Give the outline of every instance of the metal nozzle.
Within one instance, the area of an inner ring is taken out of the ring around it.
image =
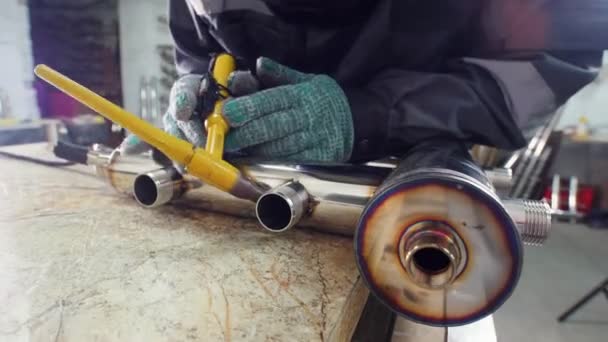
[[[133,187],[133,193],[136,200],[140,205],[150,208],[163,205],[183,195],[188,189],[200,186],[200,183],[186,182],[175,168],[165,168],[138,175],[135,179]]]
[[[256,215],[261,225],[268,230],[275,232],[281,232],[289,229],[295,226],[300,220],[304,214],[308,212],[309,206],[309,196],[303,185],[295,181],[291,181],[282,185],[263,194],[258,200],[256,204]]]
[[[462,241],[450,227],[440,222],[424,221],[416,224],[409,228],[407,233],[401,238],[399,245],[399,255],[403,266],[413,281],[423,287],[434,289],[449,286],[462,270],[466,256]]]
[[[539,246],[543,244],[548,237],[550,232],[552,220],[551,215],[551,208],[545,201],[521,200],[510,200],[503,200],[503,204],[515,224],[517,228],[523,243],[530,245],[535,245]]]

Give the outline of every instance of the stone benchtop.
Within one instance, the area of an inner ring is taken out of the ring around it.
[[[284,234],[271,234],[260,229],[254,221],[174,206],[151,209],[142,209],[132,199],[118,194],[94,176],[93,170],[80,166],[53,168],[0,157],[0,340],[67,341],[178,341],[192,340],[219,341],[300,341],[349,340],[368,293],[360,281],[354,259],[351,239],[296,229]],[[25,145],[1,149],[28,155],[48,155],[41,145]]]

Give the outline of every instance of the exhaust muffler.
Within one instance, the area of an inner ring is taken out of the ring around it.
[[[439,141],[422,144],[410,151],[395,170],[378,189],[365,208],[355,233],[355,247],[358,266],[371,292],[395,312],[411,320],[434,326],[452,326],[466,324],[480,319],[493,312],[505,302],[517,284],[521,272],[523,253],[523,242],[537,244],[546,238],[551,222],[549,206],[542,202],[510,200],[503,203],[498,197],[486,174],[474,163],[465,147],[459,143]]]

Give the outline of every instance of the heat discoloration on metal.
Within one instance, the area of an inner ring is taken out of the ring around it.
[[[518,280],[521,269],[521,242],[506,212],[489,194],[471,185],[443,179],[424,179],[411,182],[403,182],[383,191],[363,213],[355,239],[359,268],[373,293],[398,313],[410,319],[428,324],[446,326],[465,324],[478,319],[492,312],[508,298]],[[466,247],[466,265],[450,286],[442,289],[428,289],[414,283],[402,264],[398,251],[400,240],[410,226],[422,221],[439,221],[453,228]],[[474,229],[478,226],[485,226],[483,230]],[[396,288],[400,291],[389,290]]]

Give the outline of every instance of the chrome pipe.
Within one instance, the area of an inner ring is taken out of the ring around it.
[[[497,168],[492,169],[484,170],[486,176],[495,189],[499,195],[503,194],[507,196],[512,186],[513,175],[512,170],[508,168]]]
[[[140,205],[151,208],[160,206],[180,197],[186,192],[200,187],[202,183],[194,177],[184,177],[173,167],[164,167],[148,156],[122,156],[119,151],[95,144],[89,151],[86,164],[94,167],[98,176],[107,182],[116,190],[121,193],[133,196]]]
[[[272,194],[296,203],[289,223],[287,230],[296,225],[349,236],[353,235],[359,216],[377,188],[394,169],[389,164],[375,165],[313,164],[303,165],[268,162],[256,163],[241,161],[239,168],[250,177],[270,188],[266,195]],[[256,206],[250,202],[241,200],[202,183],[195,178],[187,176],[181,179],[172,167],[163,168],[149,157],[135,156],[124,157],[114,150],[96,144],[89,153],[87,164],[95,166],[98,175],[106,181],[119,192],[134,195],[139,204],[153,208],[185,195],[184,200],[202,209],[236,215],[260,219]],[[544,212],[543,220],[532,220],[532,209],[527,209],[529,219],[525,220],[526,210],[520,208],[540,208],[544,206],[534,201],[505,200],[504,204],[524,236],[535,230],[533,222],[542,222],[542,232],[548,232],[550,225],[550,218]],[[486,170],[478,176],[487,176],[486,186],[492,183],[495,187],[508,184],[510,171],[501,169]],[[148,191],[159,196],[152,202],[143,195]],[[139,178],[138,191],[133,188]],[[522,239],[527,242],[527,237]]]
[[[180,197],[186,192],[193,189],[202,186],[201,182],[193,179],[185,180],[179,172],[174,168],[168,167],[137,175],[134,180],[133,191],[133,195],[137,202],[141,205],[148,208],[152,208],[160,206]]]
[[[297,209],[287,229],[296,225],[341,235],[352,236],[359,217],[376,188],[390,173],[393,169],[382,166],[351,165],[341,164],[312,164],[304,165],[263,162],[237,161],[236,164],[243,173],[270,189],[276,189],[295,180],[306,192],[308,197],[306,209]],[[92,148],[88,155],[87,164],[94,166],[99,177],[103,179],[119,192],[134,196],[139,203],[152,203],[153,207],[167,202],[168,197],[170,201],[187,202],[190,207],[229,214],[242,217],[257,218],[256,206],[253,202],[237,198],[212,186],[202,183],[193,177],[185,175],[183,181],[171,182],[169,174],[173,175],[172,167],[168,167],[165,171],[159,171],[163,167],[147,156],[123,156],[117,151],[98,145]],[[144,198],[144,193],[151,193],[160,196],[154,201]],[[137,193],[134,188],[135,181],[139,177],[140,181]],[[177,189],[171,189],[170,183]],[[185,187],[185,191],[180,190]]]
[[[283,231],[296,225],[348,236],[353,235],[358,219],[367,203],[382,182],[395,168],[384,165],[367,165],[359,166],[336,164],[297,165],[293,164],[239,162],[239,168],[250,177],[270,188],[266,195],[272,194],[297,203],[296,208],[289,205],[292,218],[284,229],[269,229],[273,231]],[[95,166],[98,175],[105,180],[119,192],[133,195],[139,204],[148,207],[155,207],[184,196],[184,200],[202,209],[253,218],[258,218],[263,226],[268,229],[265,219],[260,219],[259,210],[250,202],[241,200],[188,176],[183,179],[173,179],[179,175],[172,167],[162,169],[151,158],[135,156],[124,157],[115,151],[101,146],[94,146],[88,156],[87,164]],[[534,228],[525,228],[533,224],[525,220],[525,210],[518,210],[517,207],[540,208],[535,201],[508,200],[504,202],[523,235],[527,235]],[[508,183],[509,170],[484,170],[489,182],[496,186]],[[548,232],[550,220],[545,217],[543,231]],[[294,198],[302,197],[304,192],[306,199],[291,200],[293,192],[300,194]],[[147,198],[146,193],[154,195],[154,202]],[[139,178],[137,191],[133,188]],[[299,191],[294,191],[292,187],[298,187]]]
[[[260,224],[266,229],[273,232],[282,232],[294,227],[308,211],[310,207],[310,196],[302,184],[297,181],[290,181],[271,190],[263,194],[258,200],[256,204],[256,216]]]
[[[308,202],[307,209],[293,211],[301,220],[291,220],[288,229],[294,226],[305,227],[324,232],[348,236],[353,236],[360,214],[377,187],[392,170],[387,168],[358,165],[328,164],[303,165],[270,163],[257,163],[237,162],[238,167],[244,174],[271,189],[267,194],[273,193],[274,190],[287,191],[282,186],[296,180],[298,185],[305,189],[308,197],[307,201],[303,200],[303,195],[296,196],[298,203]],[[178,202],[187,202],[189,206],[205,210],[219,212],[243,217],[256,218],[260,219],[260,215],[256,212],[256,208],[265,207],[266,203],[260,206],[246,200],[242,200],[208,185],[204,184],[200,188],[186,192]],[[301,216],[296,212],[305,212]]]
[[[97,176],[105,181],[116,190],[121,193],[129,195],[133,195],[133,187],[135,179],[139,174],[158,169],[161,167],[150,158],[146,156],[123,156],[116,150],[111,149],[101,145],[94,145],[87,155],[87,159],[86,164],[94,167],[96,172]]]

